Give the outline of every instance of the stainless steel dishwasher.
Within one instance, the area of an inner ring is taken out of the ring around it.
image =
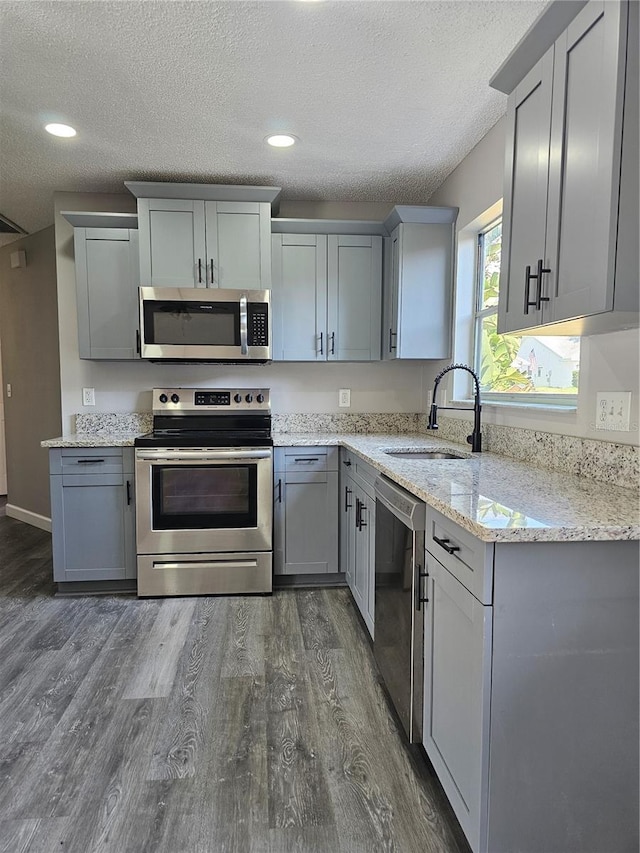
[[[423,502],[382,475],[376,481],[375,594],[375,624],[374,655],[385,685],[410,742],[422,742],[423,686],[423,654],[422,581],[424,577],[426,510]]]

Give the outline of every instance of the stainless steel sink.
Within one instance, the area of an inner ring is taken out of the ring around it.
[[[454,459],[467,459],[470,457],[459,453],[442,450],[431,450],[419,448],[409,449],[400,450],[390,449],[384,450],[385,454],[400,458],[413,459],[429,459],[433,460]]]

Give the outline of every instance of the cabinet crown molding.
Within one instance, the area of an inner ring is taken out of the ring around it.
[[[126,181],[124,183],[128,190],[137,198],[185,199],[214,201],[263,202],[271,204],[272,215],[277,215],[282,191],[281,187],[189,183]]]

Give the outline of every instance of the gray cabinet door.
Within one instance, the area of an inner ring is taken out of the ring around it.
[[[206,240],[206,279],[208,286],[238,289],[271,289],[271,239],[270,227],[271,217],[269,204],[258,202],[239,202],[205,201]]]
[[[345,578],[349,587],[353,586],[354,568],[354,551],[353,547],[355,534],[354,515],[355,510],[354,485],[352,478],[347,475],[344,470],[341,470],[339,480],[340,484],[339,495],[339,571],[345,574]]]
[[[328,256],[327,273],[328,283],[327,338],[327,360],[356,361],[371,361],[380,359],[381,288],[382,266],[382,238],[378,236],[329,235],[327,248]]]
[[[273,359],[287,361],[326,361],[326,327],[327,283],[326,235],[304,234],[273,234],[272,239],[273,277],[272,300],[273,322]]]
[[[338,472],[309,473],[305,474],[288,472],[275,475],[276,502],[274,516],[274,537],[276,541],[274,556],[274,574],[316,574],[337,573],[338,567]]]
[[[387,317],[383,333],[384,354],[388,358],[419,359],[446,358],[450,357],[451,341],[454,225],[450,223],[429,223],[405,222],[397,226],[392,235],[390,247],[392,255],[388,270],[391,277],[384,285],[390,292],[385,298]]]
[[[551,298],[544,310],[544,323],[612,310],[615,272],[626,53],[627,4],[596,1],[587,4],[555,44],[549,180],[549,202],[547,228],[547,254],[550,270],[546,295]]]
[[[554,51],[552,46],[509,97],[507,108],[507,125],[502,258],[500,278],[500,297],[498,326],[501,333],[540,325],[542,321],[542,309],[526,303],[536,302],[538,281],[526,278],[528,266],[532,274],[536,274],[538,259],[543,260],[545,269],[549,269],[549,260],[545,253],[545,239],[547,208],[547,199]]]
[[[54,474],[50,477],[52,512],[52,531],[54,582],[121,580],[136,577],[134,526],[133,474],[131,465],[125,464],[119,473],[91,473],[89,463],[86,473],[70,473]],[[100,467],[100,452],[92,449],[82,455]]]
[[[204,200],[156,199],[142,199],[138,200],[138,224],[140,244],[140,282],[142,286],[165,287],[205,287],[207,283]]]
[[[74,238],[79,356],[88,359],[133,359],[138,357],[136,341],[138,326],[138,291],[139,275],[138,234],[136,230],[112,228],[88,228],[76,227],[74,231]]]
[[[355,531],[354,540],[354,576],[352,592],[357,605],[372,637],[374,632],[374,616],[375,574],[374,558],[375,540],[375,498],[356,483],[354,489],[354,502],[355,506],[354,527]]]
[[[397,227],[385,244],[384,291],[382,341],[382,356],[386,361],[398,358],[397,344],[398,340],[398,304],[399,298],[400,260],[399,256],[400,248],[400,231]]]
[[[425,553],[428,576],[425,613],[423,744],[473,850],[486,850],[488,779],[490,689],[492,621],[492,607],[483,605],[430,554]]]

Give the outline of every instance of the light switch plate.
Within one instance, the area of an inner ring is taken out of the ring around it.
[[[350,407],[350,389],[340,389],[339,392],[339,404],[338,402],[339,407]]]
[[[82,388],[82,401],[84,406],[95,406],[95,388]]]
[[[631,392],[597,392],[596,407],[596,430],[617,431],[630,431]]]

